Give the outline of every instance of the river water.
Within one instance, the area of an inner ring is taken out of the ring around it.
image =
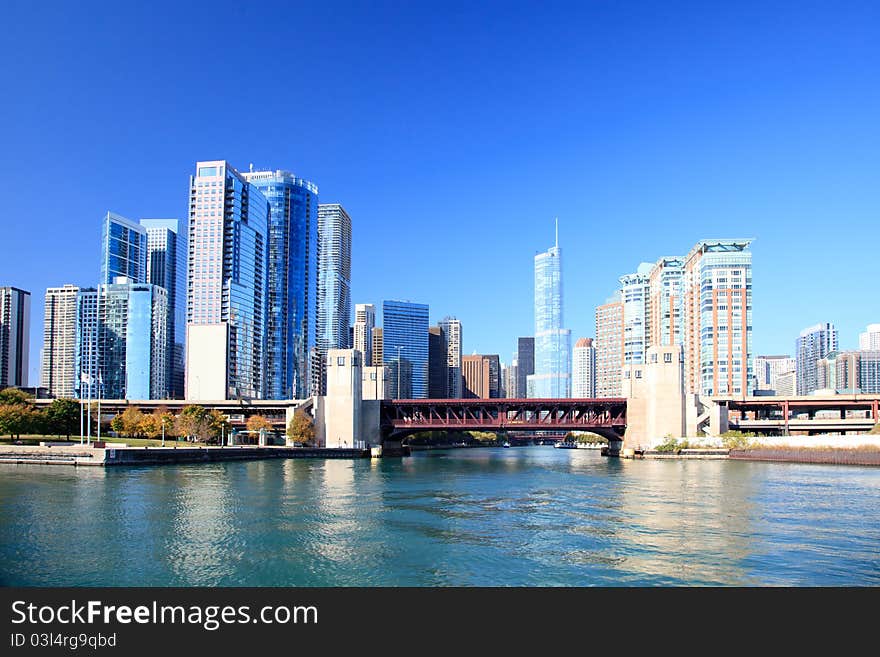
[[[880,585],[880,469],[863,467],[725,461],[625,460],[602,458],[596,451],[526,447],[421,451],[408,458],[372,460],[272,460],[205,465],[117,468],[74,468],[67,466],[0,466],[0,584],[62,586],[436,586],[793,585]]]

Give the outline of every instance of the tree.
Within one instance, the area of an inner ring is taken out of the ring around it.
[[[227,416],[214,408],[208,412],[208,416],[210,423],[210,437],[220,442],[223,435],[230,433],[231,425]]]
[[[64,398],[59,398],[52,401],[46,410],[46,416],[51,432],[59,435],[65,434],[68,440],[79,418],[80,408],[80,403],[74,399]]]
[[[1,390],[0,391],[0,405],[25,405],[29,404],[31,397],[29,394],[24,391],[14,388],[6,388]]]
[[[158,418],[161,436],[161,429],[164,429],[164,435],[167,437],[176,435],[175,430],[175,417],[168,408],[164,406],[160,406],[152,413]]]
[[[154,439],[160,436],[162,431],[161,418],[154,414],[142,414],[138,427],[138,433],[149,438]]]
[[[289,439],[295,443],[300,444],[309,444],[315,439],[315,430],[313,420],[308,416],[304,410],[298,409],[291,420],[287,429],[286,434]]]
[[[141,425],[144,416],[138,407],[128,407],[121,415],[121,425],[123,434],[131,437],[135,437],[142,435],[141,430]]]
[[[12,438],[19,438],[22,433],[30,433],[39,428],[40,421],[43,415],[26,405],[22,404],[5,404],[0,406],[0,435],[7,434]]]
[[[261,415],[255,415],[250,417],[249,417],[246,423],[246,428],[250,431],[258,432],[265,429],[268,433],[274,429],[270,421],[265,417]]]

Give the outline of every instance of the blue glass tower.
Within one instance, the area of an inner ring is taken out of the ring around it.
[[[351,218],[340,204],[320,204],[318,210],[318,273],[317,290],[318,294],[317,337],[316,343],[319,351],[325,355],[328,349],[348,347],[351,312],[350,287],[351,273],[351,245],[352,233]]]
[[[403,301],[387,300],[383,302],[383,364],[389,368],[388,380],[392,399],[414,399],[427,398],[428,390],[428,305]]]
[[[146,231],[140,224],[108,211],[104,218],[102,230],[101,284],[113,284],[116,277],[125,277],[136,283],[146,283],[146,270],[147,236]]]
[[[315,346],[317,309],[316,304],[318,233],[318,189],[316,185],[285,171],[251,171],[242,175],[267,198],[270,208],[268,236],[267,338],[266,342],[267,398],[274,399],[306,398],[309,394],[308,351]]]
[[[187,243],[186,231],[181,231],[178,219],[141,219],[140,224],[145,228],[147,235],[147,282],[166,289],[168,306],[166,363],[168,396],[172,398],[182,398],[184,394],[184,374],[186,315],[186,289]]]
[[[555,246],[535,256],[535,324],[534,347],[534,374],[527,376],[528,396],[532,398],[569,398],[571,393],[571,331],[562,327],[563,317],[561,254],[557,239]]]

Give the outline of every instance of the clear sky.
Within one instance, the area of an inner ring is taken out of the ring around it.
[[[429,304],[432,323],[450,313],[463,321],[464,352],[497,353],[508,363],[519,335],[533,334],[533,255],[552,245],[555,216],[563,255],[565,322],[576,337],[595,335],[594,308],[616,289],[618,277],[664,255],[684,254],[702,237],[753,237],[755,353],[790,353],[800,329],[823,320],[837,323],[842,348],[857,348],[857,333],[880,316],[880,2],[631,2],[612,0],[567,3],[463,2],[332,3],[255,2],[35,3],[4,2],[0,60],[0,181],[3,191],[0,284],[25,288],[33,294],[30,383],[38,383],[44,288],[65,283],[94,285],[98,278],[101,217],[108,209],[129,217],[186,217],[188,177],[199,159],[227,159],[235,166],[285,168],[318,184],[321,202],[342,202],[353,219],[352,303],[398,298]]]

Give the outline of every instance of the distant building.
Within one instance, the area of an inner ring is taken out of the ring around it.
[[[528,396],[534,398],[569,398],[571,391],[571,331],[563,327],[563,297],[561,251],[557,239],[556,244],[545,251],[534,256],[535,286],[534,302],[535,306],[535,372],[527,377]]]
[[[376,366],[381,367],[383,362],[383,329],[380,327],[374,327],[372,334],[372,366]]]
[[[316,343],[318,252],[318,186],[285,170],[251,170],[241,175],[266,197],[270,208],[267,237],[267,279],[266,294],[268,311],[266,325],[266,397],[270,399],[304,399],[309,393],[309,351]]]
[[[405,301],[387,300],[383,302],[383,353],[384,365],[389,368],[391,399],[427,399],[428,389],[428,305]]]
[[[46,290],[44,306],[44,319],[43,348],[41,356],[41,374],[40,385],[48,390],[51,396],[57,398],[72,398],[76,396],[76,384],[79,377],[76,370],[78,299],[80,287],[69,284],[61,287],[51,287]]]
[[[634,364],[644,363],[645,353],[648,339],[647,326],[647,313],[649,290],[649,274],[653,266],[649,263],[642,263],[636,272],[620,277],[621,291],[621,297],[623,304],[623,327],[624,333],[623,364]]]
[[[596,350],[593,344],[593,340],[589,338],[579,338],[576,343],[573,351],[572,386],[572,398],[596,398]]]
[[[353,348],[359,350],[363,355],[363,363],[372,364],[373,340],[373,331],[375,327],[375,306],[372,304],[356,304],[355,309],[355,321],[353,327],[352,342]]]
[[[448,398],[459,398],[463,397],[462,388],[461,360],[462,356],[462,326],[460,321],[454,317],[447,316],[437,324],[442,328],[446,346],[447,360],[447,390]]]
[[[838,393],[858,393],[873,394],[880,393],[880,350],[874,351],[862,351],[832,352],[817,362],[817,389],[831,389]]]
[[[811,326],[801,332],[795,343],[797,382],[797,395],[806,395],[821,388],[819,381],[818,366],[819,361],[838,349],[838,333],[833,324],[825,322]]]
[[[774,383],[776,396],[781,396],[790,397],[795,395],[797,391],[796,384],[796,371],[789,371],[791,372],[782,373],[777,376]]]
[[[136,283],[145,283],[147,271],[146,259],[147,255],[147,232],[143,226],[118,214],[107,212],[104,218],[102,228],[101,273],[101,284],[112,284],[117,277],[125,277]]]
[[[770,355],[766,356],[755,356],[754,362],[755,390],[770,391],[775,390],[775,380],[781,374],[796,370],[796,363],[795,359],[787,355]]]
[[[596,396],[600,398],[620,397],[622,393],[622,376],[624,345],[624,311],[623,304],[619,292],[614,296],[610,298],[596,309]]]
[[[15,287],[0,287],[0,388],[9,386],[26,387],[28,383],[28,367],[31,293]]]
[[[429,372],[428,393],[428,398],[435,399],[444,399],[448,397],[448,362],[446,341],[442,326],[435,326],[428,329],[428,368]]]
[[[197,161],[195,175],[190,176],[186,359],[186,398],[194,400],[263,399],[268,393],[266,372],[268,225],[269,203],[260,190],[226,162],[221,161]]]
[[[750,394],[753,382],[752,365],[752,259],[749,239],[715,239],[699,241],[684,258],[684,278],[683,285],[684,353],[686,392],[709,396]]]
[[[880,351],[880,324],[877,323],[873,324],[869,324],[865,332],[859,334],[859,347],[860,351]]]
[[[504,392],[506,398],[519,398],[518,387],[518,362],[517,358],[513,358],[511,364],[504,369],[505,374],[504,383]]]
[[[528,376],[534,374],[535,356],[535,342],[534,337],[519,337],[517,343],[517,369],[516,389],[515,398],[528,398],[527,379]]]
[[[501,381],[501,365],[498,354],[484,355],[475,354],[462,357],[463,394],[465,398],[479,398],[483,399],[500,398],[503,388]]]

